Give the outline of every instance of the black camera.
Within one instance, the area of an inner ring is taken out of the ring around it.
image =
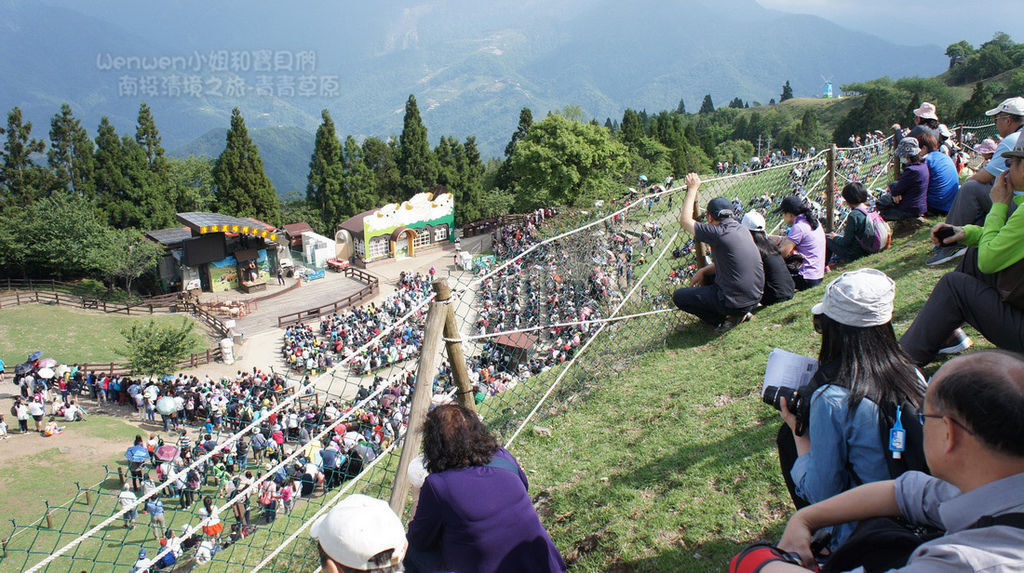
[[[797,389],[777,386],[766,386],[763,395],[764,402],[781,411],[781,398],[785,398],[788,410],[796,416],[797,422],[794,432],[796,436],[803,436],[806,432],[809,420],[810,400],[814,390],[809,386],[804,386]]]

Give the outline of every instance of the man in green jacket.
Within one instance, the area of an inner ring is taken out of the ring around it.
[[[987,339],[1000,348],[1017,352],[1024,352],[1024,309],[1004,302],[996,286],[997,274],[1024,259],[1024,209],[1017,209],[1008,217],[1011,201],[1018,207],[1024,202],[1024,140],[1019,140],[1014,149],[1003,153],[1008,169],[995,180],[990,195],[993,204],[986,217],[983,226],[972,225],[956,226],[941,222],[932,229],[932,241],[939,246],[960,242],[973,247],[960,263],[957,270],[942,277],[914,322],[901,339],[901,346],[914,361],[922,365],[931,362],[937,353],[958,353],[969,347],[971,342],[959,327],[965,322],[971,324]]]

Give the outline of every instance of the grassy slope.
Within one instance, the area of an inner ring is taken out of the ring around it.
[[[754,321],[718,338],[696,325],[689,332],[667,334],[664,347],[641,358],[637,366],[606,380],[580,404],[543,423],[552,429],[552,438],[525,434],[513,449],[532,476],[532,491],[548,530],[576,571],[720,571],[740,548],[762,537],[777,538],[791,510],[779,469],[773,438],[782,420],[774,410],[760,401],[758,393],[768,352],[775,346],[814,357],[819,343],[810,323],[809,306],[821,299],[821,287],[797,294],[794,300],[761,310]],[[922,265],[928,246],[923,229],[910,239],[897,239],[888,252],[859,261],[855,266],[873,266],[897,280],[897,307],[894,323],[898,335],[907,328],[938,278],[949,269]]]
[[[88,362],[125,362],[124,358],[116,354],[114,348],[124,348],[124,339],[119,332],[133,323],[143,323],[151,319],[162,325],[178,325],[184,316],[175,315],[144,315],[139,317],[116,314],[107,314],[64,307],[32,304],[21,306],[0,311],[0,355],[10,368],[23,360],[31,352],[39,350],[63,363]],[[196,329],[202,331],[197,322]]]

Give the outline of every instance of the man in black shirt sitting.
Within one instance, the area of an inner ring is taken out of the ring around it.
[[[706,243],[711,247],[714,262],[698,270],[691,281],[691,286],[678,289],[673,293],[673,301],[678,308],[695,315],[705,322],[716,326],[716,332],[721,334],[751,317],[750,312],[756,307],[763,293],[764,273],[760,255],[747,229],[737,221],[730,201],[722,197],[713,198],[707,205],[707,223],[694,222],[694,205],[701,180],[695,172],[686,176],[687,191],[679,216],[679,222],[682,228],[694,235],[695,241]]]

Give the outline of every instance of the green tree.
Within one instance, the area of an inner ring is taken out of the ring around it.
[[[715,108],[710,94],[705,94],[701,107],[698,113],[703,114],[713,113],[715,110]]]
[[[264,169],[264,165],[257,148],[250,138],[243,118],[239,109],[235,107],[232,112],[231,125],[227,133],[225,149],[216,160],[213,171],[217,209],[229,215],[253,217],[272,225],[278,225],[280,218],[280,205],[273,186]]]
[[[376,194],[374,175],[363,157],[363,150],[353,136],[348,135],[342,149],[342,161],[343,177],[342,194],[344,198],[344,218],[353,216],[384,204]],[[345,219],[325,222],[333,229]]]
[[[534,123],[525,139],[520,141],[510,159],[516,210],[524,211],[553,204],[582,204],[594,199],[611,198],[622,189],[618,181],[626,166],[626,149],[622,144],[614,140],[605,129],[570,120],[560,115],[552,114],[540,122]]]
[[[141,146],[144,151],[147,163],[152,166],[161,164],[165,158],[165,151],[161,144],[162,139],[156,126],[151,110],[146,103],[141,103],[138,114],[135,138],[136,142]]]
[[[744,108],[744,103],[742,99],[736,96],[728,105],[729,108],[742,109]]]
[[[307,199],[319,209],[321,221],[336,225],[342,221],[342,217],[348,213],[342,196],[343,172],[341,161],[341,145],[337,137],[334,123],[328,111],[325,108],[322,112],[322,122],[316,133],[314,149],[309,165],[307,189]]]
[[[677,106],[675,114],[684,115],[686,114],[685,103],[683,98],[681,98]]]
[[[634,147],[645,137],[644,125],[639,113],[631,109],[627,108],[624,112],[619,133],[621,139],[627,146]]]
[[[148,161],[145,149],[133,138],[127,135],[120,137],[105,116],[99,125],[96,143],[94,182],[96,201],[110,225],[119,228],[157,229],[170,225],[174,218],[174,207],[166,172],[166,166],[161,167],[159,172],[155,172]],[[160,158],[160,162],[163,166],[166,158]]]
[[[142,236],[140,232],[133,229],[117,229],[107,228],[103,234],[102,240],[91,245],[88,255],[91,259],[92,266],[112,283],[123,279],[126,292],[131,293],[131,286],[133,281],[144,274],[155,270],[157,261],[163,252],[162,248]]]
[[[6,275],[43,277],[63,279],[87,276],[94,270],[93,260],[89,255],[89,246],[101,243],[104,239],[107,228],[89,200],[81,196],[63,193],[39,199],[23,208],[13,211],[0,226],[0,265]]]
[[[403,129],[399,141],[399,149],[398,166],[402,177],[401,181],[406,198],[430,188],[437,182],[437,163],[430,149],[427,137],[427,130],[421,120],[415,97],[411,94],[406,103]]]
[[[3,150],[0,154],[0,206],[7,207],[17,206],[24,207],[46,192],[48,172],[33,163],[31,154],[45,152],[45,142],[31,137],[32,123],[23,121],[21,109],[15,106],[8,114],[6,128],[0,128],[0,135],[6,134]]]
[[[511,186],[511,175],[508,166],[508,160],[514,152],[516,146],[527,134],[533,122],[533,116],[530,108],[525,107],[520,110],[519,121],[517,127],[504,151],[504,161],[498,171],[496,180],[496,184],[499,188],[506,189]],[[456,202],[456,210],[459,210],[460,206]]]
[[[362,155],[363,161],[373,175],[374,182],[372,187],[369,191],[376,197],[379,203],[383,204],[401,201],[401,176],[397,161],[397,149],[393,142],[389,143],[375,137],[370,137],[364,140],[362,147]]]
[[[173,197],[175,212],[185,212],[204,211],[209,210],[214,201],[214,185],[212,172],[214,160],[210,158],[191,155],[182,159],[168,158],[168,167],[170,196]]]
[[[971,97],[961,105],[955,117],[961,121],[967,121],[974,120],[983,116],[986,111],[993,108],[997,104],[997,100],[991,90],[987,88],[983,82],[977,82],[974,87]]]
[[[47,153],[48,166],[55,176],[57,187],[90,198],[94,192],[93,182],[94,162],[94,153],[95,147],[87,132],[78,119],[74,117],[71,106],[65,103],[61,107],[60,112],[51,119],[50,140],[50,147]]]
[[[975,49],[971,44],[964,40],[951,44],[946,48],[945,55],[950,58],[949,65],[949,69],[951,69],[959,62],[961,62],[975,53]]]
[[[781,95],[779,101],[781,102],[785,101],[794,97],[792,88],[788,79],[783,86]]]
[[[187,319],[183,319],[180,326],[159,326],[153,321],[143,324],[136,324],[120,331],[125,340],[125,348],[117,352],[121,355],[125,356],[133,373],[144,375],[165,375],[173,372],[177,363],[200,347],[198,337],[194,331],[195,324]]]

